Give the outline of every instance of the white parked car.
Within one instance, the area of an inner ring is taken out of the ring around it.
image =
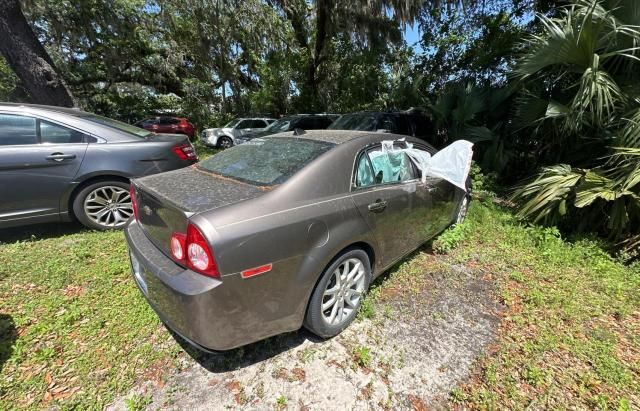
[[[224,149],[235,145],[236,138],[251,133],[262,131],[269,125],[275,121],[275,119],[269,118],[237,118],[220,128],[211,128],[203,130],[201,134],[201,139],[206,145],[213,146]]]

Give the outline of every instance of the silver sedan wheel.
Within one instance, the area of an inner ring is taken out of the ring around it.
[[[89,193],[86,197],[83,205],[86,216],[91,220],[100,226],[112,228],[124,225],[133,213],[133,209],[130,196],[129,191],[117,186],[110,185],[97,188]]]
[[[365,283],[366,277],[364,265],[360,259],[356,258],[350,258],[341,263],[333,272],[325,290],[323,296],[321,309],[323,318],[326,323],[332,325],[339,325],[347,321],[350,317],[354,310],[356,310],[365,290]]]

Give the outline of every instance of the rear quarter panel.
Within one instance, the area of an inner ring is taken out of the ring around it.
[[[92,144],[88,147],[83,164],[78,175],[83,176],[96,172],[109,172],[113,171],[123,176],[143,176],[171,170],[192,164],[181,160],[171,152],[170,147],[176,143],[143,141],[141,142]]]
[[[366,224],[359,215],[349,194],[298,205],[290,209],[266,214],[262,216],[216,227],[201,216],[195,216],[192,220],[210,234],[209,240],[213,247],[213,252],[224,281],[232,280],[237,292],[238,309],[250,308],[246,321],[256,320],[251,326],[267,335],[273,322],[289,330],[295,330],[301,326],[310,294],[324,269],[341,250],[357,241],[372,243],[373,239]],[[241,279],[241,271],[271,263],[272,271],[253,277]],[[259,199],[246,201],[251,203],[263,201],[267,195]]]

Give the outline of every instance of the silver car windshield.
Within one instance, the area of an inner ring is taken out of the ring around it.
[[[203,169],[222,176],[231,178],[257,186],[268,186],[282,184],[306,165],[336,145],[332,143],[291,137],[268,137],[253,139],[246,143],[222,151],[202,162],[198,166]]]

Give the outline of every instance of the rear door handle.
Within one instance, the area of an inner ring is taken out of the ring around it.
[[[51,160],[59,162],[63,161],[64,160],[77,158],[75,154],[67,154],[56,152],[58,153],[53,153],[45,158],[48,160]]]
[[[387,201],[384,201],[379,199],[375,202],[368,205],[368,210],[372,212],[378,213],[381,212],[386,209],[387,205]]]

